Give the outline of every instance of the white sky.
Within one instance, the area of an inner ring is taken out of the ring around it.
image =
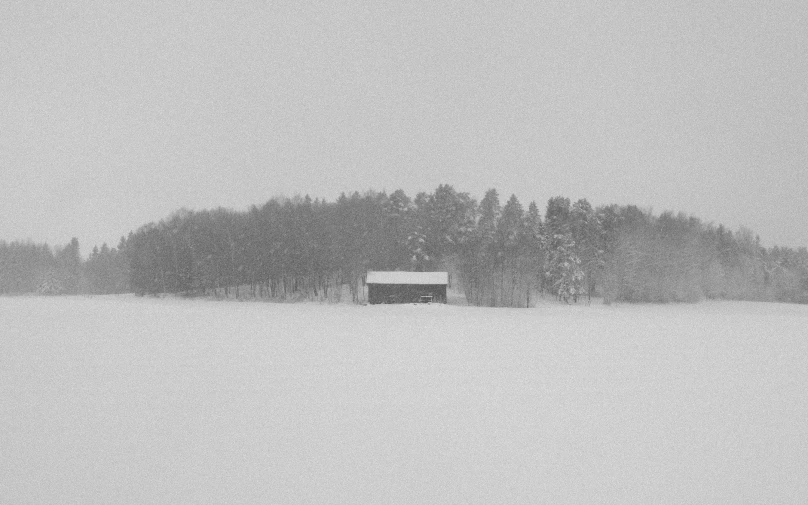
[[[342,191],[403,188],[410,196],[447,182],[479,199],[488,187],[497,187],[503,199],[514,192],[525,204],[534,198],[543,210],[550,196],[587,197],[593,205],[616,202],[691,213],[708,222],[750,226],[767,245],[808,246],[808,2],[582,2],[576,7],[564,2],[353,2],[267,4],[263,2],[0,2],[0,238],[65,243],[77,235],[84,253],[104,241],[116,246],[119,236],[181,208],[246,207],[282,193],[334,199]]]

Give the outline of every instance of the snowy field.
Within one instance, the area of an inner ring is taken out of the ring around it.
[[[0,298],[0,503],[122,504],[127,503],[256,503],[267,504],[498,503],[787,504],[808,503],[808,310],[806,306],[725,302],[660,306],[545,306],[535,309],[494,309],[453,306],[369,306],[248,303],[126,297]]]

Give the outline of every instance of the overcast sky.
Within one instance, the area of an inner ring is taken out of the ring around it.
[[[586,197],[593,204],[626,203],[693,214],[705,221],[752,228],[766,245],[808,246],[808,1],[694,1],[518,2],[481,1],[443,2],[224,2],[40,2],[0,1],[0,238],[64,244],[76,235],[85,254],[104,241],[116,246],[120,236],[183,207],[197,210],[222,206],[241,210],[277,195],[308,194],[333,200],[343,191],[404,189],[411,197],[445,182],[480,199],[487,188],[496,187],[504,201],[513,192],[525,204],[535,199],[543,211],[550,196]]]

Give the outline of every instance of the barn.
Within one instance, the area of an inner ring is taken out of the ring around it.
[[[368,287],[368,300],[370,304],[391,303],[406,303],[433,302],[446,303],[447,296],[448,272],[432,272],[368,271],[366,278],[366,283]]]

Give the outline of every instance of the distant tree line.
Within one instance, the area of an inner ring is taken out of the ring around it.
[[[279,298],[335,299],[345,286],[355,302],[360,300],[365,273],[370,270],[450,271],[454,283],[470,304],[492,306],[530,306],[542,292],[570,302],[601,295],[605,301],[652,302],[695,301],[706,298],[808,302],[808,253],[806,249],[764,248],[749,230],[733,232],[685,215],[666,212],[658,216],[633,206],[606,205],[595,209],[584,198],[572,204],[568,198],[555,197],[548,200],[543,220],[535,201],[525,209],[514,195],[502,205],[496,190],[489,190],[480,202],[448,185],[441,185],[432,193],[418,193],[413,200],[402,191],[343,194],[334,202],[304,198],[276,199],[243,212],[220,209],[197,212],[181,211],[158,223],[146,225],[127,237],[124,250],[129,261],[131,287],[136,293],[223,293],[227,295]]]
[[[402,191],[343,194],[334,202],[306,197],[276,198],[242,212],[224,209],[195,211],[180,210],[158,223],[150,223],[122,238],[118,248],[97,247],[84,263],[79,257],[77,240],[55,252],[42,245],[0,242],[0,292],[111,293],[130,291],[140,294],[179,293],[281,299],[337,300],[344,295],[361,302],[365,275],[368,270],[450,271],[451,283],[473,305],[522,307],[532,305],[542,293],[572,303],[598,295],[606,302],[691,302],[706,298],[778,301],[808,303],[808,250],[763,246],[749,229],[733,232],[686,215],[667,212],[657,216],[633,206],[609,205],[593,208],[584,198],[573,203],[566,197],[554,197],[548,200],[543,217],[534,201],[525,208],[514,195],[502,205],[496,190],[488,190],[480,202],[446,184],[431,193],[419,193],[412,199]]]
[[[0,294],[17,294],[36,293],[53,295],[64,294],[102,294],[130,292],[128,260],[117,248],[110,249],[105,243],[100,250],[96,247],[87,260],[81,260],[78,239],[73,238],[69,244],[52,250],[49,246],[28,241],[7,243],[0,240]]]

